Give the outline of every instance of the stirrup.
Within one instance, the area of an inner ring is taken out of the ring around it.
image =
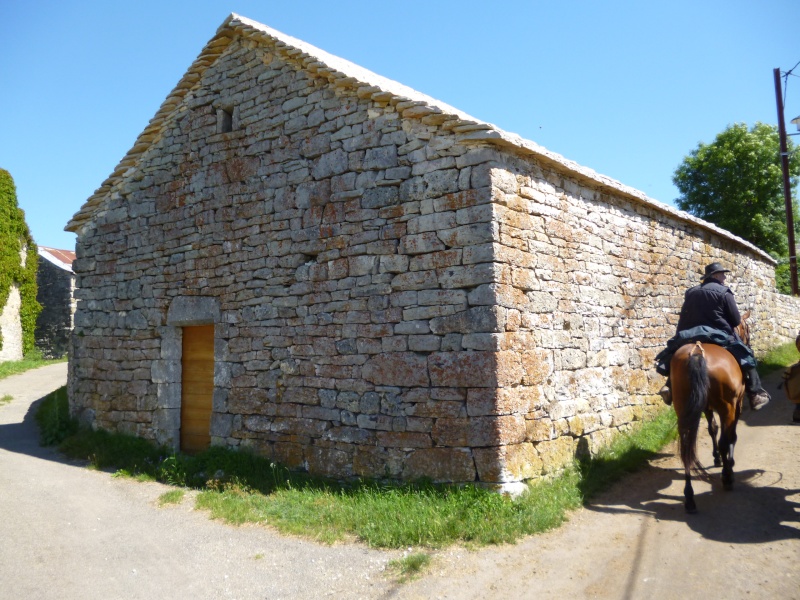
[[[768,393],[762,390],[748,395],[750,403],[750,406],[753,411],[757,411],[761,409],[768,404],[771,399]]]

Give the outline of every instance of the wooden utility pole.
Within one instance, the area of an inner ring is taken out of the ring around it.
[[[794,233],[793,210],[789,172],[789,160],[784,117],[784,111],[781,86],[780,69],[776,68],[774,74],[780,143],[780,152],[782,172],[787,226],[792,296],[799,296],[797,262]]]

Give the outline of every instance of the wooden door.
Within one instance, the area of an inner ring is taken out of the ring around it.
[[[181,450],[188,453],[196,453],[210,447],[210,421],[212,409],[212,402],[214,370],[214,325],[209,325],[183,327],[182,358],[182,391],[180,440]]]

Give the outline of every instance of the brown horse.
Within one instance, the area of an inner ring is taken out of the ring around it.
[[[697,343],[682,346],[674,355],[670,364],[670,379],[672,383],[672,398],[678,421],[680,453],[685,473],[685,510],[691,514],[697,511],[690,477],[692,469],[704,475],[705,470],[696,457],[696,444],[700,418],[704,413],[708,421],[708,429],[713,441],[715,467],[722,463],[722,481],[724,489],[729,490],[733,487],[734,447],[737,439],[736,428],[741,413],[745,387],[741,369],[737,361],[731,353],[718,345]],[[749,328],[745,320],[750,316],[749,310],[744,316],[737,332],[744,343],[749,345]],[[719,416],[720,426],[715,423],[713,412]],[[721,433],[717,442],[718,429]]]

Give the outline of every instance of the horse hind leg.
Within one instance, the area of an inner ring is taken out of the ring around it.
[[[734,479],[733,474],[733,462],[731,454],[731,445],[724,430],[720,438],[720,447],[723,461],[721,477],[724,490],[729,491],[733,489],[733,483]]]
[[[722,464],[717,440],[719,429],[712,410],[705,410],[705,414],[708,425],[708,431],[712,441],[714,466],[719,468]]]
[[[735,421],[731,426],[727,427],[723,426],[720,438],[720,449],[723,461],[722,478],[723,489],[729,491],[733,489],[734,479],[734,475],[733,468],[735,464],[734,455],[734,449],[737,438]]]
[[[686,513],[692,514],[698,512],[694,498],[694,493],[691,480],[691,474],[688,468],[685,471],[684,502],[684,504]]]

